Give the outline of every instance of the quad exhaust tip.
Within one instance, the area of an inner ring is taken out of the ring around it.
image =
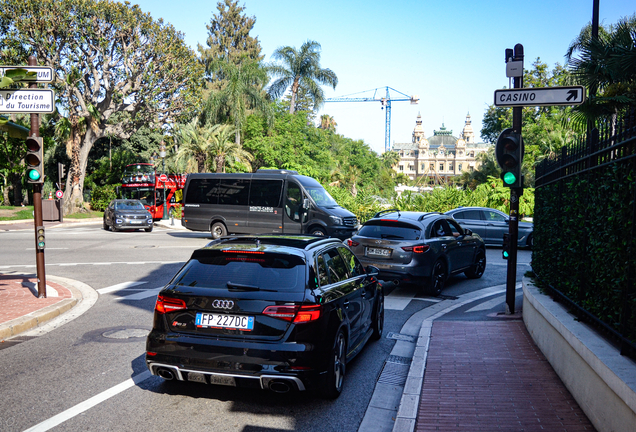
[[[162,378],[168,381],[174,379],[175,375],[173,371],[169,369],[165,368],[159,368],[157,371],[157,375],[158,375]]]

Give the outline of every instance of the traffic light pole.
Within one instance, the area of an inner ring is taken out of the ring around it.
[[[510,211],[509,226],[510,252],[508,260],[506,287],[506,314],[515,314],[516,280],[518,238],[519,200],[523,192],[523,187],[519,188],[510,188]],[[522,132],[522,107],[513,107],[513,131],[521,136]],[[520,43],[514,46],[514,61],[519,61],[523,62],[523,47]],[[523,88],[523,74],[514,77],[514,88]]]
[[[42,188],[43,182],[33,184],[34,227],[35,234],[36,268],[38,284],[38,298],[46,298],[46,278],[45,269],[44,250],[38,247],[38,227],[43,227],[42,202]],[[30,136],[39,137],[39,129],[40,123],[38,114],[30,113]],[[37,66],[36,56],[29,56],[28,61],[28,66]],[[37,88],[37,83],[30,83],[28,88]]]

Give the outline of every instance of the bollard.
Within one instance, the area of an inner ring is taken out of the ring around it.
[[[171,215],[171,226],[175,225],[174,224],[174,217],[175,216]]]

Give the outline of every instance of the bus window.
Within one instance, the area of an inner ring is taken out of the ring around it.
[[[249,206],[272,207],[280,207],[280,198],[283,184],[282,180],[254,180],[253,178],[251,185]]]
[[[188,188],[186,198],[186,202],[190,204],[218,204],[218,188],[220,180],[216,179],[192,179]]]
[[[218,204],[223,205],[238,205],[247,206],[249,193],[250,180],[222,179],[219,188],[219,200]]]

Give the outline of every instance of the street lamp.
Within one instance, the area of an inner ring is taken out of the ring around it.
[[[166,199],[166,183],[164,180],[163,185],[163,215],[162,220],[166,220],[168,219],[168,215]],[[161,141],[159,151],[160,151],[159,156],[162,160],[162,165],[163,165],[162,169],[164,176],[165,174],[165,163],[166,149],[163,141]]]

